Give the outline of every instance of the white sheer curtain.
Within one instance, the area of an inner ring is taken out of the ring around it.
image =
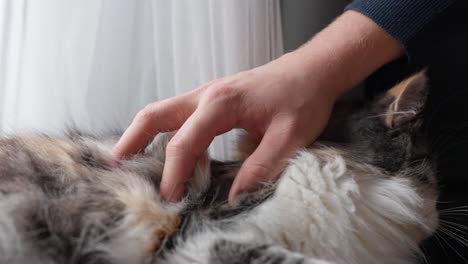
[[[280,22],[279,0],[143,0],[139,1],[123,0],[1,0],[0,8],[0,128],[6,132],[30,129],[55,133],[71,125],[86,130],[101,132],[126,127],[138,110],[148,103],[188,91],[209,80],[263,64],[279,56],[283,52]],[[218,140],[212,149],[218,158],[227,158],[229,136]]]

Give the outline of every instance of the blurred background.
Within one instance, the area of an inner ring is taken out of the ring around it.
[[[298,0],[292,1],[268,0],[197,0],[158,0],[138,1],[116,0],[40,0],[1,0],[0,5],[0,130],[7,133],[14,131],[35,130],[51,133],[58,133],[71,126],[96,133],[124,129],[130,122],[135,114],[148,103],[180,94],[193,89],[207,81],[261,65],[301,45],[341,12],[348,1],[329,0],[325,1]],[[216,139],[210,150],[213,155],[220,159],[229,158],[229,145],[233,136],[232,132]]]

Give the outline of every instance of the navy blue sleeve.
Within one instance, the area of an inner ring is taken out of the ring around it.
[[[367,16],[397,40],[405,47],[412,37],[420,31],[439,14],[456,1],[457,0],[355,0],[344,9],[347,10],[355,10]]]

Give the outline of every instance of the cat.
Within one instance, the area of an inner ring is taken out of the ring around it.
[[[419,253],[418,243],[433,233],[438,225],[436,173],[422,129],[422,114],[427,94],[427,78],[422,71],[398,84],[386,94],[371,102],[349,109],[345,115],[332,117],[329,127],[321,138],[309,147],[299,151],[289,162],[277,183],[265,183],[258,191],[241,196],[237,205],[231,207],[226,201],[230,185],[242,162],[222,162],[211,160],[206,154],[198,161],[192,177],[186,184],[186,197],[179,203],[167,203],[159,197],[159,187],[165,156],[165,148],[171,134],[161,134],[141,153],[130,160],[116,162],[112,160],[110,152],[118,137],[96,137],[77,134],[55,137],[39,134],[12,135],[0,140],[0,263],[211,263],[306,263],[311,264],[340,263],[415,263]]]
[[[384,96],[358,110],[352,110],[353,114],[343,119],[334,116],[327,135],[334,143],[320,141],[309,148],[298,152],[286,168],[277,184],[265,186],[260,193],[249,195],[246,205],[247,212],[221,219],[212,220],[214,215],[225,210],[208,208],[185,222],[184,230],[189,230],[189,236],[182,231],[174,246],[155,263],[415,263],[418,252],[418,243],[434,232],[438,225],[438,213],[436,209],[437,194],[437,182],[434,165],[430,157],[422,126],[422,113],[427,93],[427,80],[424,73],[419,73],[397,85]]]

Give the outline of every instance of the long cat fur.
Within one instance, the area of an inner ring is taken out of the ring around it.
[[[164,150],[170,136],[161,135],[142,153],[130,160],[114,164],[109,153],[116,139],[73,135],[57,138],[36,134],[7,136],[0,141],[0,263],[211,263],[357,263],[415,263],[419,252],[418,243],[434,232],[438,225],[438,214],[436,209],[437,189],[434,166],[428,156],[420,129],[420,114],[423,108],[426,94],[426,77],[420,73],[399,84],[388,94],[356,111],[345,119],[335,118],[331,123],[330,141],[324,140],[298,152],[289,162],[277,184],[266,184],[257,192],[245,195],[237,206],[228,206],[226,200],[229,186],[241,162],[215,162],[204,156],[198,161],[194,174],[187,183],[187,194],[183,201],[173,204],[164,202],[159,196],[158,188],[164,162]]]

